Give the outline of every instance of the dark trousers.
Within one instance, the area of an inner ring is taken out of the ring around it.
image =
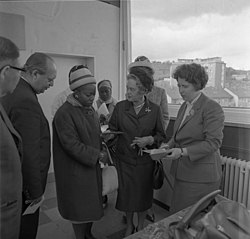
[[[35,239],[37,234],[39,220],[39,216],[40,208],[38,208],[35,213],[31,214],[23,215],[21,217],[21,223],[20,230],[19,239]],[[23,200],[22,210],[22,214],[28,206],[30,204],[25,204],[25,200]]]

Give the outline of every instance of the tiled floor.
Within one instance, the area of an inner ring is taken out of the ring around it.
[[[56,197],[54,177],[53,173],[49,173],[48,181],[45,193],[45,200],[41,207],[40,218],[37,239],[75,239],[72,227],[70,223],[62,218],[59,213],[57,207],[57,202]],[[101,239],[122,239],[123,237],[124,230],[126,226],[122,219],[123,213],[115,209],[116,192],[112,194],[108,195],[108,205],[105,210],[105,214],[103,218],[99,221],[94,223],[92,231],[96,238]],[[159,220],[167,216],[168,212],[164,209],[154,204],[153,207],[156,219]],[[151,222],[146,221],[145,226]]]

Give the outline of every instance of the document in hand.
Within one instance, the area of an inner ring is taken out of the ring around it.
[[[149,150],[143,150],[143,152],[148,153],[149,153],[153,161],[154,160],[159,160],[164,157],[168,154],[168,151],[165,149],[153,149]]]
[[[97,112],[100,118],[100,114],[101,115],[107,116],[109,113],[109,112],[105,103],[100,104],[102,105],[97,109]]]
[[[32,214],[36,212],[36,211],[41,205],[44,200],[44,195],[39,202],[35,204],[33,204],[31,203],[26,209],[23,213],[22,215]]]

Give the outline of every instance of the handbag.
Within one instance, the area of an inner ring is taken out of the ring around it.
[[[153,188],[156,189],[156,190],[161,188],[163,184],[164,180],[164,172],[163,165],[161,161],[162,160],[156,160],[155,163],[153,174]]]
[[[172,239],[234,239],[238,238],[245,239],[250,238],[250,214],[245,206],[237,202],[226,199],[215,200],[217,195],[219,194],[221,190],[217,190],[201,198],[186,214],[179,222],[174,222],[170,223],[169,228],[169,238]]]
[[[103,196],[113,192],[117,190],[118,188],[118,176],[117,171],[115,167],[116,166],[109,165],[108,166],[104,166],[102,169],[102,194]]]

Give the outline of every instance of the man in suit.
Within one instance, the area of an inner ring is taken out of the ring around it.
[[[40,202],[43,196],[45,189],[51,154],[50,149],[51,145],[50,136],[49,124],[38,101],[37,94],[42,93],[50,87],[53,86],[53,82],[56,77],[56,67],[52,58],[45,54],[41,53],[34,53],[29,57],[24,66],[26,72],[22,74],[21,78],[17,87],[10,97],[6,97],[3,101],[3,105],[16,130],[20,133],[23,143],[23,161],[22,165],[23,181],[23,212],[31,203],[35,204]],[[39,207],[34,214],[22,215],[21,222],[20,239],[33,239],[36,237],[39,217]]]
[[[0,238],[17,239],[19,234],[22,203],[22,190],[21,159],[21,139],[19,135],[13,127],[0,101],[0,201],[1,205],[0,216]],[[20,75],[19,74],[21,69],[18,62],[19,55],[19,51],[17,47],[13,42],[6,38],[0,36],[0,100],[4,96],[13,92],[19,80]]]

